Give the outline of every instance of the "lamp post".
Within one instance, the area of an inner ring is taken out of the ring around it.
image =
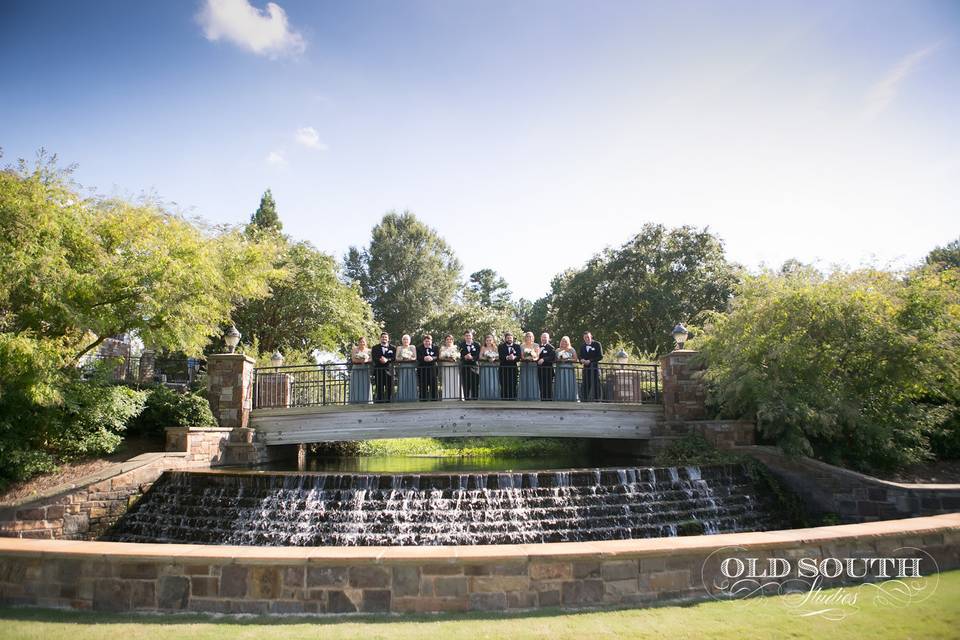
[[[271,357],[270,361],[273,366],[278,368],[282,366],[284,362],[284,358],[279,350],[275,350]]]
[[[622,348],[615,354],[615,359],[617,364],[622,366],[627,364],[629,360],[629,354]]]
[[[227,353],[234,353],[236,348],[239,343],[241,336],[241,334],[233,324],[224,335],[224,340],[227,349]]]
[[[671,332],[675,343],[675,350],[682,350],[688,338],[688,331],[682,323],[678,323]]]

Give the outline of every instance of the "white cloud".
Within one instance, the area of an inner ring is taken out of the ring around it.
[[[268,2],[264,11],[252,6],[248,0],[206,0],[196,18],[204,30],[205,37],[211,41],[226,40],[255,53],[273,58],[288,55],[299,55],[305,50],[306,44],[301,34],[291,29],[285,11],[278,5],[272,2]]]
[[[270,151],[266,158],[266,162],[272,166],[279,167],[287,166],[286,159],[281,151]]]
[[[896,97],[901,84],[914,70],[917,65],[925,58],[933,53],[941,46],[939,42],[908,54],[897,62],[880,81],[871,88],[867,95],[864,113],[865,119],[873,119],[883,112]]]
[[[298,129],[296,133],[296,141],[306,147],[318,150],[325,150],[329,147],[324,143],[320,141],[318,131],[314,128],[309,126]]]

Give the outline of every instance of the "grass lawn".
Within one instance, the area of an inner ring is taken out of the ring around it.
[[[845,588],[845,592],[858,595],[858,609],[843,621],[795,617],[777,596],[732,602],[708,602],[695,605],[623,610],[579,612],[546,611],[520,614],[472,614],[405,617],[273,618],[217,618],[192,615],[142,616],[31,609],[0,609],[0,638],[127,640],[176,638],[234,640],[251,638],[316,639],[398,638],[455,640],[460,639],[544,637],[589,640],[606,637],[691,639],[806,638],[821,640],[910,638],[921,639],[960,638],[960,570],[942,574],[937,592],[925,601],[900,608],[873,604],[871,587]]]

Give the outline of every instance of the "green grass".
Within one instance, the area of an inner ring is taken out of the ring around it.
[[[492,457],[496,456],[529,457],[571,454],[587,446],[588,442],[580,440],[549,438],[487,437],[441,438],[413,438],[373,440],[349,443],[338,443],[325,449],[321,447],[318,452],[340,455],[371,456],[424,456],[447,457]]]
[[[871,640],[960,638],[960,570],[941,574],[938,589],[929,599],[900,608],[873,604],[871,587],[844,588],[844,592],[858,596],[859,609],[842,621],[794,617],[778,596],[733,602],[709,602],[686,606],[583,612],[548,611],[518,614],[475,614],[402,617],[398,616],[318,618],[215,618],[192,615],[141,616],[30,609],[0,609],[0,638],[20,638],[86,640],[161,640],[172,638],[244,640],[249,638],[318,639],[328,640],[365,638],[440,638],[444,640],[541,637],[553,639],[574,638],[585,640],[608,637],[691,639],[772,639],[776,638],[834,640],[867,638]]]

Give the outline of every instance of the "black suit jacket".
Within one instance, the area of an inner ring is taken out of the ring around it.
[[[519,343],[514,342],[510,345],[503,343],[500,345],[498,350],[501,366],[511,366],[515,367],[519,364],[522,354],[522,349]],[[511,349],[514,356],[515,356],[515,360],[511,361],[507,360],[507,356],[511,353]]]
[[[463,367],[467,367],[476,368],[480,359],[480,345],[475,341],[469,345],[465,343],[460,343],[459,348],[461,359],[461,363]],[[465,356],[469,353],[473,358],[473,360],[466,360]]]
[[[603,356],[603,349],[601,344],[594,339],[590,345],[582,344],[579,350],[578,356],[580,360],[588,360],[590,361],[589,365],[585,365],[589,368],[593,368],[598,366],[598,362],[602,360]]]
[[[540,359],[543,359],[542,367],[551,367],[556,358],[556,348],[551,344],[549,343],[545,345],[540,345]]]
[[[376,369],[390,369],[391,364],[396,360],[396,347],[391,344],[384,346],[378,343],[371,349],[371,359]],[[387,361],[386,363],[380,363],[380,357],[385,357]]]
[[[424,367],[436,366],[439,355],[439,347],[436,346],[426,347],[422,344],[417,347],[417,365]],[[433,358],[431,362],[426,362],[423,358],[428,355]]]

